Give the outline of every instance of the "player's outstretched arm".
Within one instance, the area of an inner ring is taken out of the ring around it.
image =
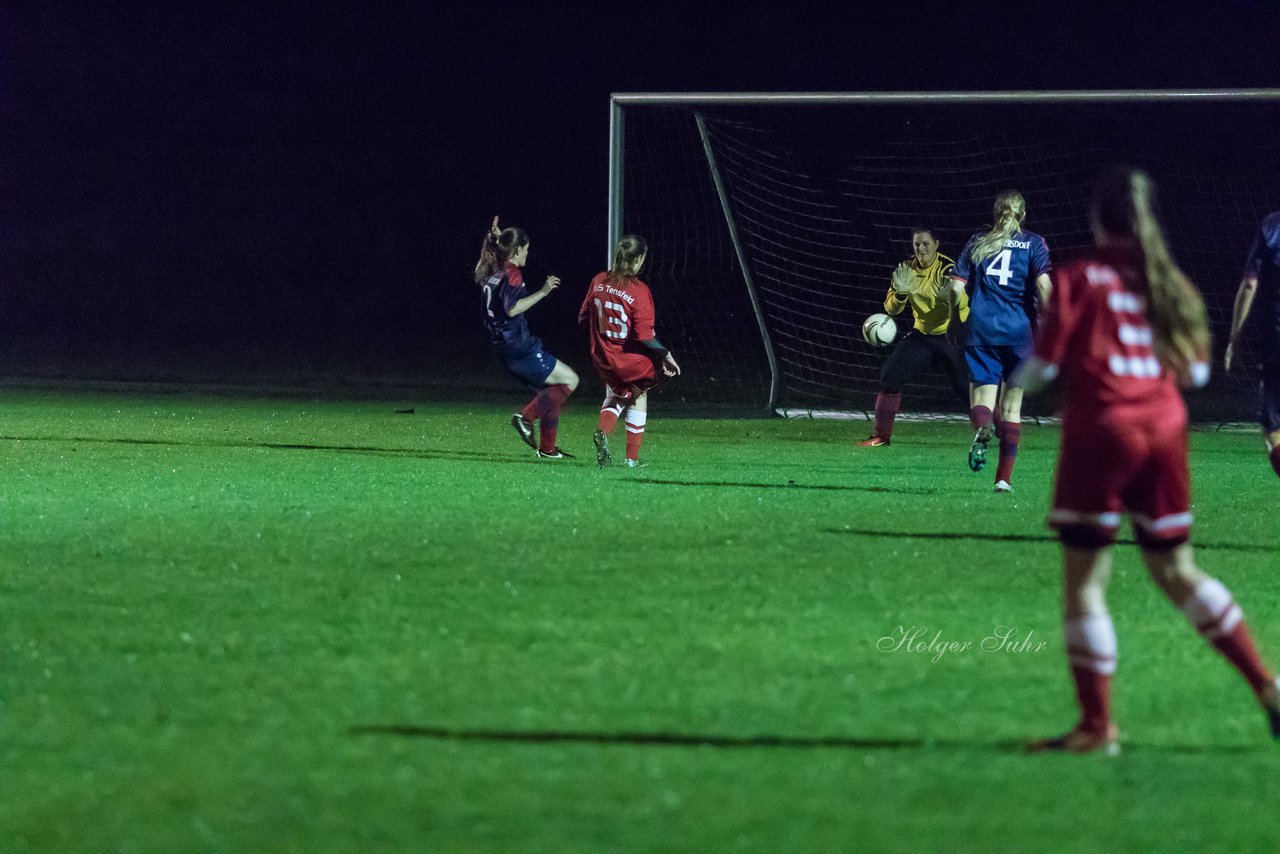
[[[506,309],[509,316],[518,316],[531,308],[547,296],[560,285],[560,279],[553,275],[546,278],[543,288],[516,301]]]
[[[1234,302],[1231,329],[1224,355],[1224,371],[1230,372],[1232,366],[1234,349],[1249,315],[1257,289],[1257,277],[1246,276],[1242,278]]]

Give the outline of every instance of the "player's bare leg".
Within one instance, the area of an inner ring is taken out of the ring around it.
[[[1195,562],[1191,545],[1184,543],[1169,549],[1143,547],[1142,556],[1151,577],[1174,606],[1182,611],[1193,628],[1228,660],[1248,682],[1266,712],[1272,736],[1280,740],[1280,695],[1275,674],[1268,670],[1260,659],[1241,609],[1235,602],[1229,590],[1219,581],[1203,572]]]
[[[1106,605],[1105,592],[1111,573],[1111,551],[1109,546],[1093,547],[1063,546],[1063,592],[1064,640],[1082,719],[1072,730],[1060,736],[1036,741],[1029,746],[1032,751],[1054,751],[1076,753],[1103,751],[1112,756],[1119,752],[1118,731],[1110,719],[1110,682],[1116,666],[1116,642],[1113,624]]]
[[[607,438],[611,436],[624,412],[633,403],[634,395],[632,389],[616,390],[606,383],[605,397],[601,405],[597,429],[593,435],[598,466],[605,467],[612,465],[612,457]]]
[[[997,404],[998,386],[994,384],[975,385],[970,384],[970,411],[971,427],[976,432],[968,454],[968,464],[971,470],[977,472],[985,466],[987,446],[993,434],[993,411]]]
[[[994,488],[996,492],[1011,492],[1012,473],[1018,450],[1021,432],[1020,415],[1023,398],[1023,388],[1002,386],[998,409],[999,417],[996,421],[995,431],[999,441],[999,455]]]
[[[626,457],[625,464],[629,467],[635,467],[639,465],[638,456],[643,439],[647,420],[647,392],[643,392],[637,395],[626,411],[625,417],[626,429]]]

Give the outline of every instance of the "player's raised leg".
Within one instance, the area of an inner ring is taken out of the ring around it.
[[[546,384],[520,414],[531,422],[530,414],[535,414],[539,425],[538,455],[543,458],[558,459],[573,457],[557,447],[558,421],[565,402],[579,384],[579,378],[575,371],[564,362],[557,360],[546,380]]]
[[[597,464],[601,467],[612,465],[612,458],[607,439],[615,429],[619,418],[631,403],[631,391],[623,392],[615,391],[611,385],[606,384],[606,393],[600,409],[597,429],[593,436],[596,452]]]
[[[973,471],[978,472],[985,466],[987,446],[993,434],[993,411],[997,403],[998,384],[987,383],[981,384],[971,383],[970,400],[971,404],[970,413],[971,426],[974,431],[974,437],[969,450],[968,461],[969,468]]]
[[[1196,565],[1190,543],[1183,542],[1171,548],[1156,547],[1149,540],[1142,548],[1143,559],[1152,578],[1169,600],[1182,611],[1191,626],[1233,666],[1246,680],[1266,712],[1273,737],[1280,739],[1280,697],[1275,674],[1264,665],[1257,651],[1242,610],[1235,602],[1231,593],[1220,581],[1206,574]]]

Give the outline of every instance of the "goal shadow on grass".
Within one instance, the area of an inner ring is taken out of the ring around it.
[[[536,745],[561,743],[603,745],[686,747],[702,747],[722,749],[825,749],[897,751],[906,750],[973,750],[989,752],[1019,754],[1027,753],[1028,739],[966,739],[915,737],[891,738],[864,738],[844,736],[780,736],[774,735],[738,736],[652,732],[597,733],[553,730],[488,730],[406,725],[358,725],[348,729],[350,736],[387,736],[464,742],[509,743]],[[1148,744],[1123,741],[1124,750],[1176,754],[1243,754],[1275,749],[1270,745],[1226,745]]]
[[[1057,543],[1059,538],[1051,534],[993,534],[966,532],[935,532],[925,533],[917,532],[859,529],[845,527],[820,529],[823,533],[896,539],[900,541],[914,539],[922,540],[1012,542],[1040,542]],[[1274,553],[1278,550],[1273,546],[1258,544],[1205,541],[1198,540],[1193,543],[1198,550],[1217,550],[1253,553]],[[1131,538],[1119,538],[1115,544],[1125,546],[1138,544]]]

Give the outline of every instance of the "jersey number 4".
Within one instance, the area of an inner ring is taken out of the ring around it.
[[[629,330],[629,318],[623,305],[610,301],[603,301],[596,297],[593,301],[596,308],[598,319],[598,328],[601,334],[609,338],[625,340]]]
[[[1007,248],[996,255],[992,261],[985,270],[986,275],[998,279],[1001,287],[1007,286],[1009,280],[1012,276],[1011,265],[1011,260],[1012,250]]]

